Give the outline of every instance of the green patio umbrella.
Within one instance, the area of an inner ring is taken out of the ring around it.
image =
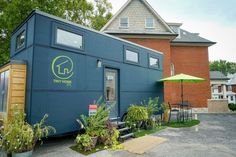
[[[195,83],[202,82],[206,81],[206,80],[202,78],[196,77],[190,75],[182,74],[183,73],[179,74],[169,77],[159,80],[161,82],[180,82],[181,84],[181,93],[182,105],[183,103],[183,82],[186,83]]]

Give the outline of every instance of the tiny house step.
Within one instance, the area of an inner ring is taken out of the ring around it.
[[[115,121],[119,121],[120,119],[120,117],[112,117],[114,118],[110,118],[108,119],[112,122]]]
[[[118,128],[122,128],[125,124],[125,122],[117,121],[112,121],[111,123],[114,127]]]
[[[129,127],[125,127],[117,130],[120,132],[122,132],[130,130],[130,128]]]
[[[119,137],[119,139],[122,143],[123,142],[128,139],[132,137],[134,137],[134,133],[130,133],[123,135]]]

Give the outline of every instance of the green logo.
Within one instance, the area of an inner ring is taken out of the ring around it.
[[[70,79],[73,75],[74,74],[73,71],[73,63],[72,59],[67,56],[57,56],[57,57],[53,59],[52,64],[52,71],[55,77],[62,80],[66,80]]]

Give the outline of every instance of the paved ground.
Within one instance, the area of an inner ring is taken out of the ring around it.
[[[155,136],[163,137],[168,139],[168,141],[164,143],[144,154],[139,156],[148,157],[187,157],[205,157],[203,156],[212,157],[236,157],[236,114],[202,114],[197,116],[201,121],[201,125],[190,128],[178,129],[168,128],[154,135]],[[41,147],[36,149],[33,156],[40,157],[80,157],[84,156],[73,151],[69,148],[73,143],[74,137],[67,137],[67,139],[61,138],[53,139],[49,140]],[[134,157],[139,155],[133,154],[123,150],[118,151],[102,151],[97,153],[89,156],[96,157],[109,157],[113,156],[118,157]]]

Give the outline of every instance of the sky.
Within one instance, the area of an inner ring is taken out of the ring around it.
[[[148,2],[156,11],[166,22],[174,22],[183,23],[182,28],[193,33],[200,33],[200,36],[217,43],[209,48],[209,59],[210,61],[222,59],[227,61],[236,62],[236,10],[235,8],[236,4],[236,0],[225,0],[227,1],[219,0],[147,0]],[[107,0],[112,3],[113,7],[112,13],[115,14],[122,6],[127,0]]]

